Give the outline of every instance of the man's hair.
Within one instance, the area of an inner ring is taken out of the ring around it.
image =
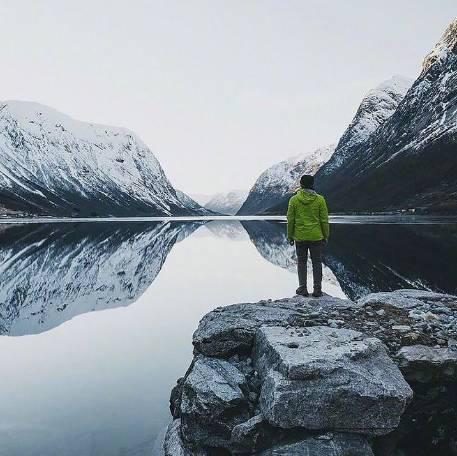
[[[313,189],[314,187],[314,176],[312,175],[303,175],[300,180],[300,186],[305,189]]]

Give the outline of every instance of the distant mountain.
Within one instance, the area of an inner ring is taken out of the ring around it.
[[[345,146],[345,141],[339,143],[334,157],[317,175],[318,189],[327,196],[330,208],[335,211],[384,211],[414,208],[427,212],[444,213],[457,213],[457,207],[457,19],[455,19],[434,49],[424,60],[422,73],[399,102],[395,112],[384,121],[368,138],[354,146]]]
[[[413,82],[400,76],[396,76],[384,82],[370,91],[363,99],[351,123],[343,134],[336,147],[333,154],[325,164],[316,172],[316,188],[326,196],[331,199],[333,188],[343,185],[334,181],[334,175],[342,168],[353,160],[358,160],[358,155],[363,152],[360,147],[380,125],[388,119],[393,113]],[[285,214],[291,193],[287,194],[263,212],[267,214]],[[334,209],[331,204],[330,209]]]
[[[200,204],[200,205],[205,206],[208,201],[215,195],[213,194],[193,193],[189,193],[189,196],[194,200]]]
[[[196,215],[212,215],[213,213],[214,212],[210,210],[203,207],[189,195],[179,190],[176,190],[176,195],[183,205],[187,208],[195,212]]]
[[[382,83],[370,91],[363,99],[352,121],[340,139],[333,155],[327,163],[321,169],[319,173],[319,179],[324,179],[324,177],[329,175],[333,176],[337,169],[354,160],[357,160],[360,152],[359,145],[364,143],[377,128],[385,122],[393,114],[411,86],[413,81],[409,79],[399,76],[395,76],[390,79]]]
[[[261,174],[250,191],[246,200],[238,212],[239,215],[252,215],[261,213],[269,208],[278,204],[283,200],[284,196],[292,192],[298,185],[299,178],[304,174],[315,174],[329,159],[333,153],[335,146],[331,145],[326,147],[320,148],[311,154],[301,154],[278,163],[269,168]]]
[[[109,223],[81,223],[5,225],[0,225],[0,271],[2,276],[0,322],[0,334],[19,335],[40,333],[55,327],[79,314],[128,305],[137,300],[156,278],[174,244],[185,238],[202,224],[198,223],[163,222],[149,223],[140,222],[116,224]]]
[[[48,107],[35,103],[15,101],[0,102],[0,205],[9,210],[55,216],[83,216],[112,215],[121,216],[154,215],[184,215],[202,213],[202,208],[198,206],[189,207],[176,193],[156,158],[146,145],[133,133],[122,128],[110,127],[77,121]]]
[[[204,206],[205,208],[218,213],[226,215],[235,215],[239,210],[246,199],[249,191],[241,190],[234,190],[227,193],[219,193],[213,196]]]

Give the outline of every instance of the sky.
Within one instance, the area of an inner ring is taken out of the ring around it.
[[[258,0],[39,0],[0,0],[0,41],[1,45],[0,100],[16,99],[40,102],[81,120],[125,127],[137,133],[154,152],[175,187],[192,194],[208,194],[235,189],[249,189],[260,173],[275,162],[337,141],[351,120],[363,96],[372,88],[395,74],[416,78],[423,58],[433,47],[456,14],[455,0],[432,2],[428,0]]]

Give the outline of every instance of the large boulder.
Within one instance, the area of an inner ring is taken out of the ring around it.
[[[408,381],[424,383],[439,382],[457,382],[457,350],[454,348],[437,348],[420,345],[402,347],[397,354],[398,365]]]
[[[259,456],[352,456],[374,456],[371,448],[366,439],[361,436],[337,433],[335,434],[326,434],[314,437],[310,437],[300,441],[281,445],[262,451]]]
[[[164,452],[164,456],[206,456],[207,452],[202,449],[200,450],[194,450],[189,448],[184,445],[181,434],[181,423],[179,419],[175,419],[168,427],[164,440],[163,448]]]
[[[193,336],[193,343],[196,350],[204,355],[218,357],[227,357],[235,353],[249,353],[252,349],[255,333],[260,326],[303,326],[308,320],[313,324],[319,324],[319,308],[341,308],[354,306],[353,302],[328,296],[317,299],[308,299],[299,297],[275,301],[261,301],[257,303],[239,304],[218,308],[204,316]]]
[[[283,433],[281,429],[275,428],[268,423],[263,417],[262,415],[258,414],[247,421],[234,427],[232,433],[232,445],[237,451],[242,453],[257,450],[268,447],[277,442],[283,437]]]
[[[197,357],[189,373],[183,383],[180,410],[182,434],[184,441],[198,446],[215,447],[230,447],[231,432],[235,426],[246,421],[250,418],[251,406],[247,398],[248,394],[248,388],[244,374],[230,363],[224,360],[204,357]]]
[[[393,431],[398,425],[401,416],[412,397],[412,392],[397,367],[389,357],[383,344],[377,338],[367,338],[357,331],[317,326],[306,328],[263,327],[257,330],[254,353],[254,362],[263,381],[260,398],[260,408],[263,415],[272,425],[284,428],[301,427],[312,430],[331,430],[370,435],[382,435]]]

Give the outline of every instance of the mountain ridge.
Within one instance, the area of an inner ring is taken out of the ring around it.
[[[279,203],[285,194],[291,192],[294,188],[298,186],[299,179],[302,174],[315,174],[322,165],[329,159],[333,152],[335,145],[332,144],[327,146],[316,149],[313,153],[309,154],[304,153],[284,160],[273,165],[266,170],[258,177],[250,191],[248,196],[236,215],[252,215],[261,213],[273,205]]]
[[[14,101],[0,102],[0,198],[4,207],[33,214],[63,216],[83,216],[186,215],[199,213],[202,209],[189,208],[180,200],[157,159],[140,138],[127,129],[78,121],[49,107],[35,102]]]
[[[317,188],[328,197],[330,207],[335,211],[354,212],[373,212],[411,210],[432,213],[457,213],[457,184],[455,180],[457,173],[457,158],[455,152],[457,143],[457,24],[456,19],[449,27],[436,47],[425,59],[424,69],[403,98],[394,113],[364,142],[360,144],[355,152],[357,159],[349,162],[335,172],[326,176],[323,169],[318,175]]]

